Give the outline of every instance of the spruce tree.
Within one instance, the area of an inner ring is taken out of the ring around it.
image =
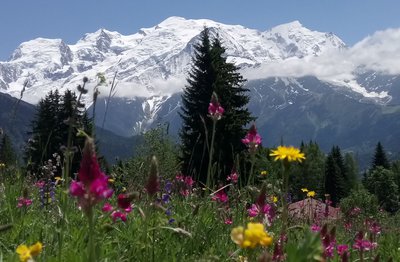
[[[325,193],[330,195],[330,198],[334,205],[337,205],[343,197],[345,197],[349,194],[348,187],[346,183],[346,176],[344,163],[343,158],[341,154],[339,146],[334,146],[331,151],[328,155],[326,160],[325,169]]]
[[[2,163],[6,165],[7,166],[12,166],[17,164],[17,156],[15,152],[10,138],[7,134],[3,134],[1,139],[0,146],[0,163]]]
[[[182,97],[183,106],[180,115],[183,121],[183,125],[180,134],[182,150],[182,170],[185,174],[194,176],[204,183],[206,179],[207,167],[209,156],[209,150],[208,146],[212,131],[212,120],[207,117],[208,106],[213,92],[217,93],[221,106],[225,108],[224,116],[217,122],[213,158],[217,163],[216,167],[221,180],[233,168],[235,156],[245,149],[240,140],[246,133],[244,126],[253,119],[246,107],[249,100],[247,94],[248,90],[243,87],[244,80],[238,72],[238,68],[234,65],[227,62],[224,54],[225,50],[218,39],[210,40],[209,30],[205,28],[200,35],[200,42],[194,46],[195,53],[192,62],[192,66],[187,81],[188,83]]]
[[[372,163],[372,169],[374,169],[378,167],[378,166],[382,166],[382,167],[387,169],[390,168],[390,164],[388,158],[387,160],[386,154],[380,142],[379,141],[376,147],[375,152]]]

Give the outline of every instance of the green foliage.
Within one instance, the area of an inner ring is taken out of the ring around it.
[[[378,199],[381,206],[387,211],[393,213],[400,209],[399,194],[399,188],[396,182],[396,178],[394,173],[392,170],[386,169],[382,166],[378,166],[368,173],[365,181],[365,185],[368,190],[372,193],[376,195]]]
[[[290,262],[303,262],[318,261],[322,261],[322,249],[321,240],[319,234],[313,233],[307,229],[303,233],[303,237],[300,241],[296,243],[292,242],[286,246],[287,258],[285,261]]]
[[[160,177],[163,179],[173,179],[175,176],[178,169],[178,154],[177,147],[168,135],[168,131],[164,126],[160,126],[151,130],[150,130],[144,134],[144,141],[136,149],[135,156],[125,162],[121,162],[115,166],[113,171],[118,181],[128,185],[130,189],[137,189],[144,184],[148,176],[149,168],[150,168],[149,163],[153,156],[156,156],[160,172]]]
[[[243,79],[235,65],[226,61],[225,51],[217,37],[211,44],[208,27],[201,34],[200,44],[195,45],[195,54],[193,58],[192,66],[187,80],[188,84],[182,96],[182,111],[180,115],[183,121],[183,125],[180,134],[182,146],[182,172],[187,175],[191,175],[205,183],[207,175],[207,165],[209,158],[209,145],[212,134],[212,121],[207,115],[212,93],[214,92],[218,95],[221,106],[225,109],[224,116],[216,124],[214,152],[213,158],[216,162],[216,179],[223,179],[231,170],[235,162],[236,155],[245,150],[240,140],[246,133],[244,126],[253,119],[245,106],[249,103],[248,89],[243,88]]]
[[[352,209],[359,207],[362,216],[362,220],[368,217],[376,216],[379,209],[378,200],[376,196],[368,192],[362,185],[358,185],[353,189],[347,197],[342,199],[340,203],[341,212],[346,215],[350,213]]]

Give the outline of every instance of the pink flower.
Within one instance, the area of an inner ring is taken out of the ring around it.
[[[224,108],[222,107],[218,101],[217,95],[214,93],[213,93],[209,104],[208,111],[209,116],[215,121],[220,120],[224,112]]]
[[[344,245],[338,245],[337,247],[337,251],[340,256],[343,256],[345,252],[348,252],[348,246],[343,244]]]
[[[361,231],[357,233],[355,241],[353,245],[353,248],[360,251],[368,251],[376,248],[377,247],[377,243],[368,241],[369,240],[364,239],[363,233]]]
[[[118,207],[125,210],[127,209],[131,209],[131,198],[126,194],[119,194],[117,198]]]
[[[78,202],[80,206],[84,211],[86,213],[95,205],[102,200],[110,198],[114,191],[108,187],[108,178],[105,174],[101,172],[95,153],[94,148],[94,144],[92,139],[88,138],[85,143],[85,146],[83,150],[83,155],[79,171],[78,176],[79,181],[72,181],[70,185],[70,194],[78,198]]]
[[[193,177],[187,176],[185,177],[184,178],[184,182],[187,186],[192,187],[194,183],[194,180],[191,178]]]
[[[18,206],[18,208],[27,207],[31,205],[32,204],[32,200],[27,198],[21,197],[18,200],[17,208]]]
[[[258,206],[256,204],[252,204],[250,208],[248,209],[247,209],[249,217],[256,217],[260,212]]]
[[[235,185],[238,181],[238,178],[239,176],[235,168],[233,168],[230,175],[228,176],[226,180],[228,181],[232,181]]]
[[[233,222],[231,218],[227,218],[224,220],[224,224],[229,225],[231,225]]]
[[[321,229],[322,228],[318,225],[316,224],[312,224],[314,225],[311,225],[311,231],[315,232],[319,232]]]
[[[126,213],[118,210],[116,211],[114,211],[111,215],[111,216],[113,220],[113,222],[117,222],[116,221],[118,218],[122,220],[124,222],[128,221],[127,220],[127,216]]]
[[[369,227],[369,231],[373,234],[376,235],[381,233],[381,226],[375,221],[371,223]]]
[[[39,188],[43,188],[43,187],[45,184],[45,182],[43,181],[37,181],[35,184],[36,187]]]
[[[218,190],[217,193],[216,192],[212,198],[213,201],[221,202],[222,203],[226,203],[228,201],[228,197],[224,190]]]
[[[249,148],[250,152],[254,152],[262,142],[261,136],[257,133],[257,130],[255,124],[253,124],[246,135],[244,139],[241,140],[242,142],[243,143]]]
[[[187,197],[189,194],[190,193],[188,189],[182,189],[181,191],[180,189],[180,194],[183,196]]]
[[[103,212],[111,212],[113,210],[113,206],[109,203],[105,203],[102,209]]]

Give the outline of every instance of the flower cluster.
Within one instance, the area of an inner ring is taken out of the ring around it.
[[[261,137],[257,132],[257,130],[255,124],[253,124],[248,131],[248,132],[245,137],[241,140],[243,144],[245,144],[248,148],[250,152],[254,153],[255,151],[262,142],[262,138]]]
[[[290,147],[282,146],[278,146],[277,149],[271,151],[270,156],[271,156],[275,157],[274,161],[280,160],[284,160],[290,162],[303,162],[301,161],[305,159],[304,153],[301,153],[299,149],[291,146]]]
[[[239,176],[239,175],[236,170],[236,168],[232,168],[231,173],[226,179],[227,181],[231,181],[233,184],[237,184]]]
[[[231,234],[231,240],[242,248],[254,248],[258,246],[271,246],[273,238],[265,230],[263,224],[259,223],[253,223],[249,222],[246,229],[241,226],[232,229]]]
[[[33,261],[33,258],[37,256],[41,253],[43,247],[42,243],[38,242],[37,243],[29,247],[23,244],[18,246],[16,250],[16,252],[19,256],[21,262]]]
[[[114,191],[108,187],[108,178],[100,169],[96,156],[94,148],[93,140],[89,138],[85,141],[85,146],[83,150],[83,156],[78,174],[79,181],[73,180],[70,186],[70,194],[78,198],[78,202],[80,206],[85,212],[89,212],[92,207],[100,201],[111,197]]]
[[[178,173],[175,178],[175,181],[179,189],[179,193],[183,196],[188,196],[190,193],[194,184],[194,181],[191,176],[184,176],[182,173]]]
[[[132,207],[131,203],[132,199],[132,196],[127,194],[119,194],[117,198],[117,203],[118,209],[114,210],[113,206],[109,203],[105,203],[105,204],[102,209],[103,212],[112,212],[111,215],[113,222],[116,222],[118,218],[119,219],[124,222],[128,221],[127,220],[127,214],[131,212],[132,211]]]
[[[31,205],[32,204],[32,200],[28,198],[23,197],[19,197],[18,200],[17,206],[18,208],[27,207]]]
[[[215,121],[220,120],[224,112],[225,111],[223,107],[221,107],[220,103],[219,103],[217,95],[214,93],[213,92],[209,105],[208,109],[208,113],[211,119],[212,119]]]
[[[353,249],[359,250],[361,252],[365,251],[369,251],[376,248],[377,247],[377,243],[376,242],[372,242],[366,239],[364,239],[364,235],[362,231],[361,231],[357,233],[354,244],[353,245]]]

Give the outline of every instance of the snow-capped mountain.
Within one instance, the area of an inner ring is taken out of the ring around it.
[[[313,56],[318,56],[332,49],[336,50],[345,48],[345,44],[337,37],[331,33],[323,33],[312,31],[302,26],[298,21],[278,26],[263,32],[237,25],[227,25],[204,19],[193,20],[176,17],[172,17],[151,28],[145,28],[132,35],[122,35],[117,32],[112,32],[102,29],[86,35],[75,44],[69,45],[59,39],[48,39],[38,38],[21,44],[13,53],[9,61],[0,62],[0,87],[1,91],[18,97],[23,85],[28,80],[28,85],[24,95],[24,100],[31,103],[36,103],[52,88],[66,89],[75,87],[81,80],[84,75],[94,80],[97,73],[104,73],[110,80],[116,71],[119,84],[118,95],[124,97],[142,96],[140,97],[167,96],[180,91],[183,87],[187,71],[190,65],[193,46],[198,39],[199,34],[205,26],[209,27],[212,34],[219,36],[227,50],[228,59],[243,67],[251,67],[266,63],[286,60],[292,58],[303,58]]]

